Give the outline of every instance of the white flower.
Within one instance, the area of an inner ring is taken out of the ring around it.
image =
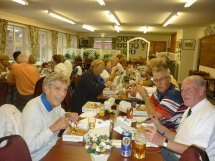
[[[96,147],[96,151],[99,152],[100,152],[100,147],[98,147],[100,146]]]
[[[105,145],[107,146],[104,148],[109,149],[112,147],[110,145]]]
[[[105,142],[102,142],[98,145],[104,147],[106,146]]]

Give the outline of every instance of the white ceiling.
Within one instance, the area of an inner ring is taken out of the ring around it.
[[[121,25],[122,33],[135,32],[141,32],[141,27],[145,26],[145,25],[149,26],[150,33],[162,33],[173,32],[178,29],[182,29],[185,27],[201,27],[209,25],[215,23],[215,0],[198,0],[195,4],[188,8],[184,8],[185,0],[105,0],[106,6],[100,6],[96,0],[29,0],[29,6],[23,6],[9,0],[0,0],[0,10],[4,11],[21,16],[37,20],[53,25],[66,29],[71,29],[72,31],[83,32],[89,32],[86,30],[81,28],[81,25],[84,24],[92,25],[95,29],[95,33],[117,33],[114,29],[114,23],[107,17],[106,12],[108,10],[112,11],[118,18]],[[46,12],[47,10],[51,10],[75,21],[77,23],[74,25],[70,24],[59,20],[49,16]],[[166,27],[162,27],[163,23],[172,13],[177,11],[181,13],[179,16],[173,23]]]

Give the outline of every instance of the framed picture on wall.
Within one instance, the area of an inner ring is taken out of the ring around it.
[[[194,50],[195,49],[195,45],[196,41],[195,39],[183,39],[182,42],[182,49],[185,50]]]

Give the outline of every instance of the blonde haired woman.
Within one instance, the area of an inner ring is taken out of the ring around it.
[[[110,87],[112,82],[108,81],[103,84],[100,84],[98,80],[98,78],[103,71],[105,67],[105,63],[100,59],[97,59],[92,62],[90,67],[87,71],[83,73],[79,79],[78,84],[72,95],[72,108],[71,110],[80,114],[82,111],[82,107],[86,102],[91,101],[97,101],[97,96],[102,92],[105,87]]]

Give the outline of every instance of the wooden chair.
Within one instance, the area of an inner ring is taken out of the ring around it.
[[[78,81],[80,77],[79,75],[75,74],[71,80],[71,85],[72,91],[77,87]]]
[[[0,82],[0,92],[1,90],[0,99],[0,106],[6,103],[8,90],[9,89],[9,85],[5,82]]]
[[[192,145],[186,149],[182,154],[180,159],[178,160],[181,161],[209,161],[209,160],[208,156],[206,152],[200,148],[193,145]]]
[[[11,135],[9,136],[5,136],[7,137],[0,138],[0,143],[7,141],[6,145],[2,147],[0,147],[0,155],[1,161],[32,161],[32,159],[27,145],[25,141],[21,136],[17,135]]]
[[[68,87],[67,93],[62,103],[62,106],[66,112],[67,112],[71,111],[72,105],[72,100],[71,102],[72,94],[69,88]]]
[[[42,88],[43,81],[45,77],[41,77],[43,78],[40,78],[37,82],[35,86],[34,94],[34,98],[35,97],[39,96],[43,91]]]

